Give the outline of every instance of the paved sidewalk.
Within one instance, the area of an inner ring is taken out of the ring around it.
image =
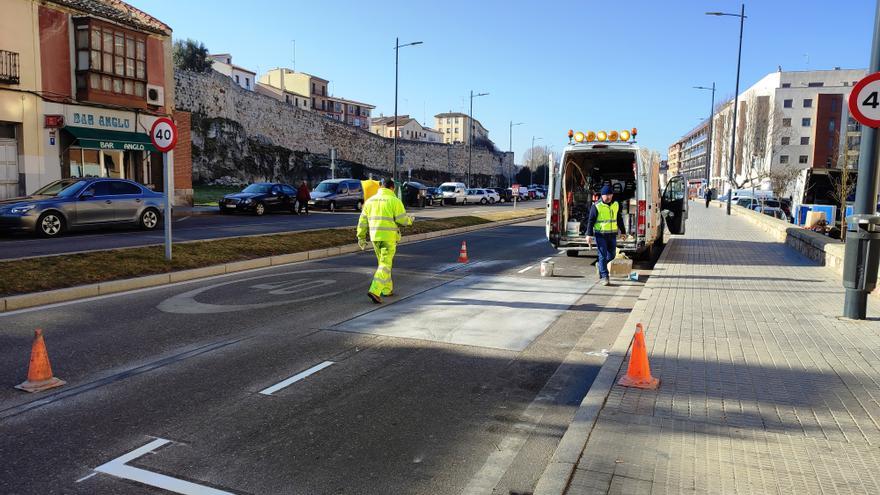
[[[880,318],[880,306],[871,298],[868,313],[876,318],[864,323],[838,320],[844,293],[835,275],[782,244],[777,243],[743,219],[693,201],[686,236],[672,239],[641,296],[642,303],[630,323],[644,322],[652,373],[661,379],[660,389],[652,392],[613,385],[569,485],[568,494],[711,493],[801,494],[808,493],[880,493]]]

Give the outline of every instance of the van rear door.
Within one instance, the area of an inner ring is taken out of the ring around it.
[[[684,176],[675,176],[669,180],[664,190],[661,202],[661,212],[669,229],[670,233],[681,235],[685,234],[685,226],[687,215],[687,184]]]

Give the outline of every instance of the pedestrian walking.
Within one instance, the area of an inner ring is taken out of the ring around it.
[[[616,257],[617,234],[626,234],[623,223],[620,207],[618,202],[613,201],[613,191],[610,185],[604,185],[600,191],[601,199],[592,204],[586,226],[587,236],[595,238],[598,254],[597,266],[600,278],[606,286],[610,285],[610,277],[607,264]]]
[[[711,189],[707,189],[705,193],[705,202],[706,208],[709,208],[712,198],[713,194],[713,190]]]
[[[310,195],[310,190],[307,182],[303,180],[298,188],[296,197],[298,205],[298,211],[295,212],[298,214],[302,214],[304,210],[306,215],[308,214],[308,203],[311,198]]]
[[[363,205],[357,229],[358,244],[362,251],[366,248],[368,231],[377,257],[378,266],[373,278],[368,295],[375,304],[382,304],[382,297],[393,296],[392,266],[397,244],[400,238],[398,225],[407,226],[412,225],[413,220],[407,213],[402,202],[394,193],[395,185],[393,179],[386,179],[377,193],[368,199]]]

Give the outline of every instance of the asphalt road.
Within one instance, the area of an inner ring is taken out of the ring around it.
[[[365,295],[376,262],[367,252],[0,315],[0,494],[224,493],[285,494],[361,493],[368,494],[525,493],[531,491],[603,361],[602,349],[610,348],[642,287],[634,282],[611,287],[596,286],[592,259],[560,257],[543,238],[543,222],[535,221],[401,246],[394,263],[395,295],[378,307]],[[69,382],[64,387],[32,396],[11,388],[25,378],[33,328],[43,328],[55,375]],[[555,278],[540,278],[538,264],[547,257],[557,262]],[[455,262],[462,239],[467,240],[471,262],[465,266]]]
[[[307,216],[284,213],[274,213],[258,217],[247,215],[206,215],[176,218],[172,229],[174,241],[187,241],[251,235],[287,232],[302,230],[356,225],[358,212],[342,211],[335,213],[316,211]],[[162,229],[150,232],[133,229],[111,229],[70,232],[59,238],[45,239],[28,234],[16,233],[0,233],[0,260],[97,250],[160,244],[164,242],[164,233]],[[418,219],[438,218],[471,214],[477,212],[496,211],[513,208],[511,203],[491,205],[431,207],[423,209],[411,208],[410,212]],[[543,204],[537,200],[517,206],[533,208]]]

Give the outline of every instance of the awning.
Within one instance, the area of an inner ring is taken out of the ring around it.
[[[63,129],[71,134],[76,140],[78,146],[83,148],[92,149],[127,151],[157,151],[152,144],[148,135],[143,133],[124,132],[90,128],[70,126],[65,126]]]

